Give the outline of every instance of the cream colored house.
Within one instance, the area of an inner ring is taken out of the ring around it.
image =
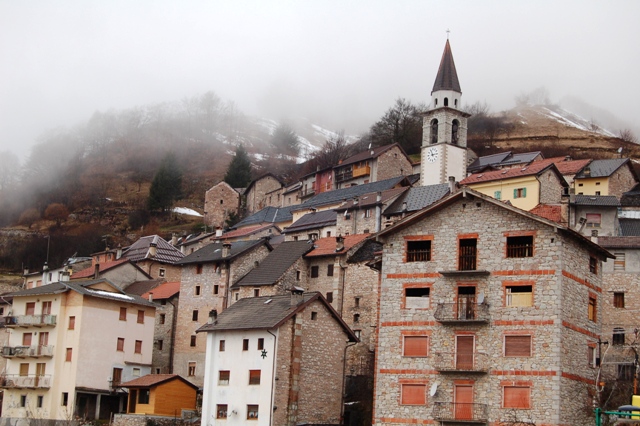
[[[4,391],[1,425],[14,424],[21,418],[30,418],[60,420],[83,419],[109,419],[111,414],[124,411],[126,396],[119,387],[119,383],[150,373],[151,369],[155,308],[154,304],[138,296],[127,294],[106,279],[55,283],[9,294],[13,299],[12,309],[3,319],[10,334],[8,344],[2,348],[2,355],[7,361],[6,373],[0,383]]]

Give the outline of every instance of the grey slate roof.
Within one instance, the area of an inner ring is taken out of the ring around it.
[[[137,262],[147,259],[152,259],[164,263],[171,264],[175,263],[184,257],[184,254],[179,250],[174,247],[165,240],[157,235],[143,237],[130,246],[122,255],[133,262]],[[155,258],[150,256],[149,249],[151,244],[156,244],[157,249]]]
[[[449,40],[447,39],[444,51],[441,60],[439,68],[433,88],[432,93],[438,90],[452,90],[461,93],[461,90],[450,46]]]
[[[376,158],[388,150],[396,146],[401,147],[396,143],[366,150],[349,157],[344,160],[339,164],[333,167],[334,169],[338,169],[345,166],[359,162]]]
[[[200,263],[214,262],[222,260],[229,260],[259,245],[266,244],[269,249],[271,248],[264,238],[259,240],[254,240],[240,241],[229,243],[231,245],[229,257],[223,258],[222,255],[223,243],[214,243],[207,245],[183,258],[183,259],[175,264],[180,265]]]
[[[640,237],[640,219],[619,218],[619,222],[621,235],[626,237],[633,236]]]
[[[282,243],[276,248],[264,259],[259,264],[259,266],[251,270],[248,274],[231,286],[231,287],[268,285],[275,284],[292,265],[305,254],[314,249],[314,246],[307,241],[290,241]]]
[[[620,206],[620,202],[619,202],[617,197],[613,196],[584,195],[576,195],[575,200],[573,204],[577,205],[594,206],[603,206],[616,207]]]
[[[471,165],[467,166],[467,172],[473,172],[479,170],[492,165],[498,164],[510,156],[511,156],[511,150],[506,152],[498,153],[490,155],[479,157],[474,160]]]
[[[403,204],[406,200],[407,206],[407,212],[411,212],[419,210],[439,200],[449,194],[449,183],[444,184],[438,184],[411,188],[392,203],[383,213],[385,215],[398,214],[402,213]]]
[[[71,290],[83,295],[115,301],[155,307],[155,304],[137,295],[125,293],[125,292],[106,279],[93,280],[69,282],[58,282],[15,292],[9,293],[3,296],[20,297],[37,295],[60,294]],[[91,289],[90,286],[101,283],[106,284],[113,288],[116,292],[110,292]]]
[[[622,194],[621,201],[621,206],[640,206],[640,183],[635,185],[632,189]]]
[[[285,234],[307,230],[320,228],[328,226],[336,226],[337,212],[333,210],[326,210],[324,211],[307,213],[290,226],[284,229],[283,232]]]
[[[208,323],[199,328],[197,332],[217,331],[263,330],[275,329],[281,325],[288,319],[314,301],[318,300],[322,302],[342,326],[351,341],[359,341],[353,333],[336,312],[326,301],[319,292],[302,293],[302,301],[296,305],[291,306],[291,295],[283,295],[245,298],[241,299],[219,314],[215,323]]]
[[[292,211],[294,207],[299,207],[299,205],[294,206],[290,206],[278,208],[269,206],[264,208],[253,215],[247,217],[235,225],[230,229],[235,229],[246,226],[264,223],[279,223],[293,220],[292,219]]]
[[[536,152],[518,153],[514,154],[507,158],[502,161],[499,165],[507,165],[520,164],[529,163],[533,161],[537,156],[541,155],[541,151],[534,151]]]
[[[614,159],[594,160],[586,167],[575,176],[576,179],[585,178],[607,177],[612,175],[616,170],[629,161],[629,158],[622,158],[618,159]],[[585,174],[586,169],[590,171],[589,175]]]

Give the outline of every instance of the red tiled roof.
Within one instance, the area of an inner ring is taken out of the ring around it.
[[[312,251],[305,255],[305,257],[325,256],[328,255],[336,254],[336,237],[327,237],[325,238],[321,238],[314,242],[315,247]],[[369,234],[357,234],[355,235],[349,235],[344,237],[344,249],[339,253],[344,253],[371,235]]]
[[[554,157],[537,161],[536,163],[550,164],[553,163],[557,168],[562,175],[575,175],[593,160],[589,159],[579,160],[567,160],[566,157]]]
[[[539,204],[528,212],[534,214],[538,216],[555,222],[560,224],[563,222],[561,206],[553,205]]]
[[[153,300],[167,299],[177,294],[180,290],[180,282],[167,282],[162,284],[143,294],[140,296],[148,300],[149,296],[149,292],[153,294]]]
[[[487,172],[473,174],[459,182],[462,185],[469,185],[477,183],[516,178],[519,177],[532,176],[536,176],[552,164],[542,161],[536,161],[524,167],[518,167]]]
[[[99,272],[101,273],[111,269],[124,263],[128,263],[130,261],[125,258],[121,258],[116,260],[102,263],[98,264],[100,265]],[[95,266],[90,267],[82,270],[71,275],[71,279],[82,279],[86,278],[93,277],[95,270]]]

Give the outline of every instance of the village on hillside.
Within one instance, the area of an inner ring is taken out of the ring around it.
[[[461,88],[448,39],[423,120],[421,161],[415,164],[399,144],[370,148],[288,184],[269,172],[240,189],[221,181],[203,194],[207,232],[163,239],[160,235],[144,236],[128,247],[108,248],[89,257],[73,257],[58,267],[24,273],[24,288],[0,296],[2,320],[0,371],[2,398],[0,426],[108,422],[121,426],[185,424],[220,425],[400,425],[405,424],[592,425],[595,408],[610,410],[630,403],[637,392],[640,296],[640,181],[629,158],[575,160],[570,153],[546,159],[541,152],[505,152],[477,157],[467,147],[468,114],[461,109]],[[225,224],[242,211],[244,217],[227,230]]]

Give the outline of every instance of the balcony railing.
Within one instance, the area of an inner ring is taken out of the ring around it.
[[[50,375],[5,375],[0,381],[0,387],[8,389],[10,388],[21,389],[28,388],[26,389],[50,388],[51,379]]]
[[[343,169],[336,172],[335,176],[336,182],[342,182],[353,178],[353,171],[351,167],[350,167]]]
[[[42,315],[30,315],[12,316],[8,316],[4,317],[6,327],[25,327],[34,326],[38,327],[47,326],[55,326],[57,315],[44,314]]]
[[[486,373],[489,368],[489,359],[487,354],[483,353],[435,352],[434,365],[436,370],[442,373],[451,372],[480,373]]]
[[[39,345],[35,346],[17,346],[13,347],[9,346],[3,346],[1,355],[6,358],[11,358],[16,357],[20,358],[33,357],[35,358],[40,357],[52,357],[53,355],[54,345]]]
[[[365,166],[361,167],[354,167],[353,170],[352,175],[353,177],[366,176],[370,174],[370,166]]]
[[[432,415],[435,420],[448,423],[461,423],[465,424],[472,423],[476,423],[480,424],[487,423],[488,419],[488,407],[486,404],[468,403],[459,403],[435,402]]]
[[[488,323],[490,319],[489,308],[487,304],[479,304],[465,301],[461,301],[456,303],[438,303],[434,316],[437,321],[443,323]]]

